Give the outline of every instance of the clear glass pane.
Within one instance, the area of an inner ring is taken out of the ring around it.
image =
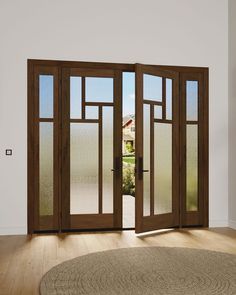
[[[145,170],[149,170],[149,172],[147,172],[143,173],[143,215],[145,216],[149,216],[150,214],[150,106],[146,104],[144,104],[143,115],[143,167]]]
[[[53,123],[41,122],[39,128],[39,204],[40,216],[53,215]]]
[[[172,120],[172,80],[170,79],[166,79],[166,119],[171,120]]]
[[[85,113],[86,113],[85,115],[86,119],[98,119],[99,115],[99,111],[97,106],[86,106],[85,109]]]
[[[135,110],[135,73],[125,72],[123,74],[122,88],[123,100],[123,118],[125,118],[127,116],[133,116],[134,118]]]
[[[40,118],[53,118],[53,99],[54,93],[53,95],[53,90],[54,80],[53,82],[54,77],[51,75],[40,75],[39,78],[39,114]]]
[[[154,108],[154,118],[157,119],[162,119],[162,106],[159,106],[155,105]]]
[[[154,214],[161,214],[168,213],[172,212],[172,124],[154,123],[154,178],[155,176],[154,185]]]
[[[187,131],[186,129],[187,134],[186,151],[186,166],[187,164],[186,171],[186,205],[187,211],[197,211],[198,209],[198,126],[196,125],[187,125]]]
[[[70,182],[71,186],[70,195],[70,214],[81,214],[98,213],[98,124],[90,123],[71,123],[70,132]]]
[[[143,80],[143,90],[144,88],[143,98],[149,100],[158,101],[162,101],[162,79],[161,77],[145,74],[144,73]]]
[[[111,170],[113,167],[113,107],[103,107],[103,213],[112,213],[113,211],[113,173]]]
[[[113,102],[113,78],[99,78],[87,77],[86,80],[86,101],[91,102]]]
[[[81,77],[70,77],[70,117],[72,118],[81,119],[81,110],[82,106],[81,91]]]
[[[198,119],[198,81],[187,81],[186,84],[186,114],[187,120],[192,121],[197,121]]]

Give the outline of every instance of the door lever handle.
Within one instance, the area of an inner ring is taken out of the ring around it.
[[[142,172],[149,172],[149,170],[142,170]]]
[[[115,167],[110,170],[113,172],[119,172],[120,170],[120,164],[121,166],[120,162],[120,158],[118,157],[116,157],[114,162],[114,166],[112,167]]]

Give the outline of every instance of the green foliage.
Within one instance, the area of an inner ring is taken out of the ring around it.
[[[130,195],[134,196],[135,194],[135,183],[134,166],[132,165],[127,165],[123,170],[123,186],[122,191],[123,189],[123,194]]]
[[[135,162],[135,157],[133,156],[123,156],[123,162],[127,163],[128,164],[133,164],[134,166]]]
[[[126,151],[129,153],[135,152],[134,151],[134,149],[132,143],[128,141],[125,146]]]

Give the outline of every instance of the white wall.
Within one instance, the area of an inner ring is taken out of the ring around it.
[[[228,221],[228,0],[122,0],[118,1],[106,0],[49,0],[0,0],[0,134],[0,234],[26,233],[27,217],[27,181],[26,177],[27,167],[27,123],[26,119],[27,109],[27,58],[115,62],[133,62],[159,64],[203,66],[208,66],[210,70],[210,226],[226,226]],[[7,148],[13,148],[13,157],[6,157],[3,152]]]
[[[236,228],[236,86],[236,26],[236,0],[229,0],[229,223],[230,227]]]

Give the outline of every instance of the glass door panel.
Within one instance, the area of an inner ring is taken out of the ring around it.
[[[177,72],[164,71],[152,66],[136,65],[136,107],[136,160],[137,164],[136,177],[136,233],[163,228],[177,226],[179,223],[179,197],[178,193],[179,181],[179,158],[178,154],[179,146],[179,126],[178,111],[179,107],[178,92],[179,77]]]
[[[115,71],[108,71],[104,74],[99,70],[89,71],[91,70],[72,68],[74,69],[63,69],[63,86],[64,101],[62,113],[64,113],[63,136],[62,140],[64,149],[63,156],[64,161],[62,166],[70,169],[68,174],[67,169],[63,169],[62,184],[63,188],[62,203],[63,201],[62,224],[63,229],[88,229],[121,227],[121,199],[121,190],[120,186],[121,170],[121,134],[118,132],[121,124],[121,104],[117,84],[121,78],[121,73],[115,73]]]

